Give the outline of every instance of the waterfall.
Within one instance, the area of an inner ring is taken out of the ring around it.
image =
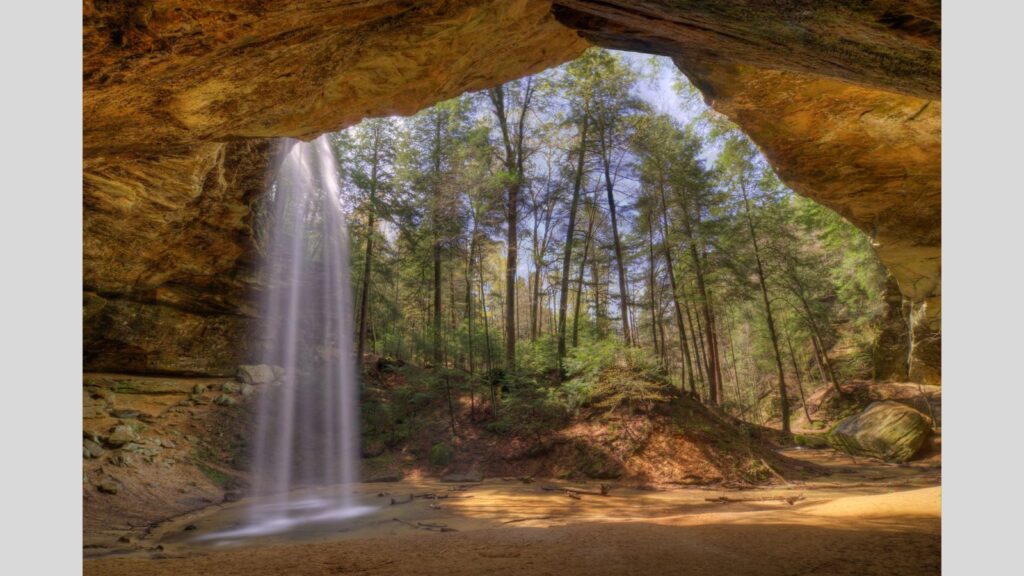
[[[358,387],[353,346],[353,330],[347,230],[341,208],[339,174],[327,135],[308,143],[291,139],[281,140],[265,202],[269,208],[269,236],[264,244],[260,271],[262,288],[261,312],[264,323],[262,363],[278,367],[279,380],[260,391],[252,444],[252,501],[246,526],[219,537],[264,534],[283,531],[298,524],[351,517],[370,510],[355,503],[352,490],[358,479],[359,440]]]

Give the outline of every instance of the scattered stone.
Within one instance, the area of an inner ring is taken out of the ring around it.
[[[208,390],[206,386],[198,383],[193,386],[192,390],[192,394],[197,395],[205,394]]]
[[[403,475],[400,473],[385,473],[380,475],[369,477],[365,481],[369,483],[386,483],[399,482],[403,479]]]
[[[119,451],[112,456],[109,461],[112,464],[119,467],[134,467],[134,459],[129,455]]]
[[[130,427],[126,425],[119,425],[114,428],[112,433],[108,436],[106,440],[108,444],[115,447],[119,447],[125,444],[139,440],[138,434]]]
[[[828,434],[828,441],[835,448],[854,455],[868,456],[895,462],[904,462],[910,459],[921,447],[932,431],[932,420],[915,409],[895,401],[879,401],[871,404],[862,412],[840,421]]]
[[[85,439],[83,442],[83,454],[85,458],[94,459],[101,457],[103,455],[104,451],[101,445],[96,441],[89,439]]]
[[[255,388],[249,384],[242,384],[240,388],[240,392],[243,397],[249,397],[255,392]]]
[[[135,410],[121,409],[119,410],[115,410],[111,412],[112,416],[119,419],[137,419],[141,413]]]
[[[192,435],[185,435],[185,440],[190,443],[197,443],[199,439],[196,436]]]
[[[197,530],[197,526],[194,524],[190,524],[184,527],[184,531],[193,531]]]
[[[121,449],[126,452],[135,453],[145,457],[152,457],[158,454],[163,450],[159,447],[146,447],[136,443],[129,443],[124,445]]]
[[[242,495],[240,491],[235,490],[225,491],[224,498],[224,502],[235,502],[241,499]]]
[[[109,480],[103,480],[97,487],[98,491],[102,493],[113,495],[117,494],[119,490],[117,483]]]
[[[234,406],[237,402],[235,399],[225,394],[220,394],[213,402],[218,405],[227,407]]]
[[[118,542],[123,543],[127,543],[125,544],[131,543],[131,539],[127,536],[123,536],[119,537]]]
[[[160,444],[163,448],[172,449],[176,448],[175,444],[172,440],[168,439],[161,439],[159,440]]]
[[[109,406],[114,406],[116,394],[111,390],[107,388],[92,386],[86,387],[93,398],[102,398]]]
[[[193,401],[189,399],[180,400],[177,404],[178,407],[189,407],[194,405]]]
[[[83,418],[89,419],[96,418],[101,418],[105,416],[108,404],[103,398],[94,398],[87,394],[85,394],[83,400]]]
[[[239,382],[253,385],[268,384],[279,378],[276,372],[271,365],[261,364],[255,365],[239,365],[236,374],[236,378]]]
[[[188,399],[195,405],[202,405],[209,404],[209,400],[203,396],[195,394],[191,394]]]
[[[227,382],[222,384],[220,389],[222,393],[226,394],[230,394],[237,393],[239,389],[237,384],[231,382]]]

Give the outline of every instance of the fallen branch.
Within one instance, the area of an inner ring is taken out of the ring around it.
[[[432,500],[445,499],[449,499],[472,498],[474,495],[459,495],[451,494],[423,493],[425,494],[412,495],[412,498],[428,499]]]
[[[444,524],[439,524],[423,522],[417,522],[416,524],[397,518],[393,518],[392,520],[400,523],[414,529],[419,529],[431,531],[448,532],[455,532],[458,530],[451,528]]]
[[[534,520],[545,520],[555,518],[555,516],[541,516],[537,517],[528,517],[520,518],[504,521],[503,524],[508,524]]]
[[[541,490],[549,492],[561,492],[572,493],[576,495],[608,496],[611,488],[608,484],[602,484],[600,488],[600,492],[589,491],[572,488],[568,488],[549,486],[542,486]]]
[[[720,496],[715,498],[705,498],[706,502],[719,503],[733,503],[752,502],[775,501],[785,502],[790,505],[805,499],[805,495],[801,494],[797,496],[768,496],[748,498],[732,498],[724,496]]]
[[[782,481],[785,485],[790,485],[790,482],[782,476],[776,471],[762,458],[760,458],[761,463],[771,472],[773,476]]]

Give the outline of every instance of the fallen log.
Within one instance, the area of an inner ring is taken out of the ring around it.
[[[611,488],[608,484],[602,484],[600,488],[600,492],[589,491],[572,488],[549,486],[541,486],[541,490],[549,492],[571,492],[578,495],[608,496]]]
[[[786,502],[787,504],[792,505],[796,502],[805,499],[805,495],[801,494],[796,496],[767,496],[747,498],[732,498],[724,496],[720,496],[715,498],[705,498],[706,502],[719,503],[732,503],[753,502],[776,501]]]

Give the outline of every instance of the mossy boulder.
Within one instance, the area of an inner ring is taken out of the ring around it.
[[[894,462],[905,462],[916,454],[932,432],[932,422],[926,415],[906,405],[893,401],[879,401],[871,404],[861,412],[842,420],[834,426],[827,436],[829,444],[835,448],[853,455],[868,456]]]

